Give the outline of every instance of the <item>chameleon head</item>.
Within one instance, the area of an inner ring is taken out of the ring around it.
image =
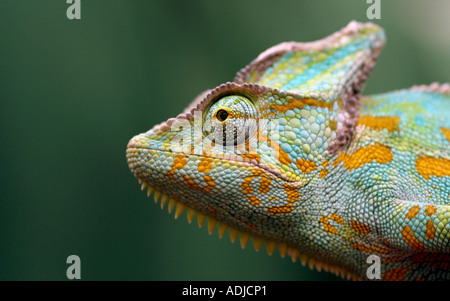
[[[307,187],[316,187],[326,172],[328,158],[346,144],[356,123],[358,111],[358,96],[365,80],[384,41],[383,31],[375,25],[352,22],[338,33],[319,41],[308,43],[284,43],[267,50],[248,66],[240,71],[233,82],[223,84],[198,96],[183,113],[131,139],[127,148],[127,158],[130,169],[149,193],[155,192],[155,202],[161,198],[161,208],[168,202],[169,211],[175,209],[176,218],[187,208],[187,217],[190,222],[197,213],[200,226],[208,216],[208,226],[211,234],[219,221],[219,235],[222,236],[229,226],[232,242],[241,232],[241,244],[245,245],[251,235],[256,249],[265,240],[269,253],[273,252],[276,241],[282,254],[302,248],[299,237],[306,235],[299,226],[306,222],[304,203],[314,201],[314,190]]]

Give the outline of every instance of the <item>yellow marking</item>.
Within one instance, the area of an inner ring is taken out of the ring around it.
[[[245,177],[243,180],[241,187],[244,194],[248,194],[253,193],[253,189],[251,185],[250,185],[252,181],[253,177]]]
[[[296,187],[288,185],[289,184],[284,184],[283,186],[284,190],[287,195],[287,201],[291,203],[292,203],[298,200],[300,196],[300,195]]]
[[[202,157],[202,158],[198,166],[198,171],[201,172],[206,173],[210,171],[211,169],[211,165],[213,161],[211,158],[206,157]]]
[[[320,171],[319,176],[321,178],[325,177],[329,172],[328,170],[324,169]],[[329,164],[329,163],[328,159],[326,162],[325,160],[322,164],[322,167],[326,168]]]
[[[364,252],[370,254],[372,250],[371,247],[364,244],[360,244],[355,242],[355,243],[352,244],[351,247],[361,252]]]
[[[212,177],[208,175],[205,175],[204,178],[205,183],[209,186],[207,187],[211,187],[212,188],[208,190],[210,190],[215,187],[215,182],[214,182]]]
[[[260,185],[259,190],[261,194],[265,194],[269,191],[271,182],[271,179],[266,177],[262,176],[260,180]]]
[[[288,213],[294,209],[294,207],[291,203],[285,205],[279,206],[269,207],[267,210],[268,213],[275,214],[284,213]]]
[[[210,176],[206,175],[203,177],[205,182],[207,185],[207,187],[203,188],[197,185],[189,176],[185,175],[184,174],[183,179],[192,189],[194,189],[199,190],[204,192],[208,192],[215,188],[215,184],[213,180]]]
[[[425,213],[430,217],[437,212],[437,207],[434,205],[426,205],[425,208]]]
[[[418,240],[415,235],[413,231],[409,226],[405,226],[402,231],[402,233],[401,233],[405,242],[412,248],[417,251],[421,251],[420,252],[424,251],[424,247],[423,243]]]
[[[335,213],[334,212],[331,216],[330,214],[330,219],[334,221],[339,224],[343,224],[344,222],[343,218],[339,216]]]
[[[317,166],[315,162],[314,161],[306,160],[302,158],[300,159],[299,159],[295,162],[298,168],[304,173],[309,173],[317,169]]]
[[[269,207],[267,210],[268,213],[276,214],[283,213],[287,213],[293,210],[294,208],[295,207],[291,204],[293,203],[299,199],[300,195],[296,187],[288,185],[289,184],[284,184],[283,189],[284,187],[284,190],[287,195],[287,200],[289,203],[285,205],[279,206]],[[276,200],[276,198],[271,198],[271,200]]]
[[[356,242],[352,244],[351,247],[361,252],[364,252],[368,254],[373,254],[373,253],[385,255],[388,254],[392,253],[391,252],[390,250],[382,247],[376,246],[372,246],[364,244],[356,243]]]
[[[259,154],[255,153],[248,153],[246,152],[243,156],[249,160],[255,159],[258,163],[260,162],[260,158]]]
[[[325,177],[329,172],[328,170],[324,169],[320,171],[319,176],[321,178]]]
[[[271,142],[277,145],[276,147],[275,145],[276,151],[277,153],[278,151],[278,160],[280,163],[288,165],[292,163],[292,161],[288,154],[283,151],[279,145],[273,142]]]
[[[441,177],[446,176],[450,176],[450,160],[445,158],[438,158],[427,156],[421,156],[416,160],[416,164],[415,166],[419,174],[423,176],[427,180],[429,180],[431,176]]]
[[[351,221],[350,224],[351,228],[356,231],[362,234],[367,235],[369,232],[370,234],[370,228],[366,225],[363,223],[356,221]]]
[[[449,141],[450,143],[450,129],[445,127],[442,127],[440,128],[444,136],[446,137],[447,141]]]
[[[415,217],[417,216],[420,211],[420,206],[416,205],[412,207],[411,207],[407,214],[406,215],[406,219],[407,217],[410,221],[411,220]]]
[[[333,234],[338,235],[339,234],[337,229],[333,226],[329,224],[329,220],[332,220],[339,224],[343,224],[344,222],[344,220],[339,216],[335,213],[334,213],[329,216],[321,216],[319,220],[320,223],[322,223],[325,231]]]
[[[361,116],[358,121],[357,125],[363,125],[372,129],[377,130],[381,130],[385,129],[389,132],[399,131],[400,117],[398,116],[378,116],[364,115],[366,116]]]
[[[293,110],[293,109],[297,108],[301,109],[307,105],[313,107],[322,107],[322,108],[326,107],[332,110],[333,104],[333,102],[328,102],[311,98],[308,98],[304,99],[290,99],[287,103],[281,104],[283,105],[274,104],[268,105],[271,110],[270,114],[284,113],[289,110]]]
[[[258,197],[256,196],[247,196],[248,201],[249,199],[250,204],[254,205],[255,206],[259,206],[261,203]]]
[[[168,173],[167,171],[167,176],[169,179],[175,174],[176,170],[181,169],[182,169],[186,166],[187,162],[185,156],[181,154],[178,154],[175,159],[173,163],[172,168]]]
[[[425,236],[428,240],[435,239],[436,229],[432,220],[431,219],[427,221],[426,226],[426,236]]]
[[[375,161],[380,164],[385,164],[391,162],[393,158],[393,155],[390,147],[381,144],[377,142],[374,144],[366,147],[362,147],[350,155],[343,153],[340,154],[336,160],[333,164],[335,168],[340,162],[343,162],[343,166],[350,171],[361,167],[368,163]]]
[[[337,128],[337,122],[333,120],[329,120],[329,126],[331,130],[335,131]]]
[[[278,143],[274,142],[267,136],[266,136],[258,130],[258,135],[260,143],[261,142],[267,142],[272,149],[274,150],[275,154],[275,155],[279,157],[277,158],[280,163],[288,165],[292,163],[292,161],[288,154],[283,151]]]
[[[333,226],[330,225],[328,221],[328,217],[322,216],[321,215],[319,222],[322,223],[325,231],[333,234],[338,235],[338,233],[337,229]]]

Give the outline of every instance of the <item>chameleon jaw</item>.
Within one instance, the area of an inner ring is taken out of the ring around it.
[[[294,263],[298,260],[304,266],[308,265],[311,270],[324,271],[333,273],[336,275],[349,280],[361,280],[358,276],[337,265],[320,261],[305,254],[301,254],[298,249],[283,242],[280,242],[255,236],[247,232],[242,231],[212,217],[192,208],[160,191],[151,186],[146,182],[139,178],[138,179],[142,191],[147,190],[147,197],[153,196],[156,205],[160,200],[161,211],[168,204],[168,214],[174,213],[175,219],[178,219],[186,208],[186,215],[189,225],[193,222],[195,215],[197,215],[197,225],[202,228],[208,218],[207,226],[209,235],[212,235],[217,227],[219,238],[223,238],[229,228],[230,239],[232,243],[236,242],[239,235],[240,244],[242,249],[245,249],[251,237],[255,251],[259,251],[264,243],[268,255],[272,255],[277,247],[281,257],[284,258],[288,255]]]

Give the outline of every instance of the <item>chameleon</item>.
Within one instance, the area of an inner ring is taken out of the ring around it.
[[[450,280],[450,118],[450,85],[435,83],[368,96],[362,94],[365,83],[385,43],[385,31],[376,24],[352,21],[341,30],[320,40],[309,42],[284,42],[268,49],[237,73],[233,81],[224,83],[197,96],[182,113],[134,137],[128,142],[126,153],[128,166],[145,191],[177,218],[185,211],[190,224],[196,215],[200,228],[206,220],[210,235],[216,228],[221,239],[228,230],[232,243],[238,239],[243,249],[250,240],[257,251],[264,244],[270,256],[278,246],[279,253],[314,269],[327,271],[351,280]],[[379,269],[370,270],[371,262],[379,264]]]

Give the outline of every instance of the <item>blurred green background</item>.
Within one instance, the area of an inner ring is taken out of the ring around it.
[[[309,41],[319,39],[340,29],[352,20],[367,21],[366,12],[369,5],[365,0],[293,1],[206,1],[81,0],[81,20],[68,20],[65,13],[69,5],[63,0],[0,0],[0,101],[1,105],[0,274],[0,280],[66,280],[66,258],[73,254],[80,256],[82,280],[335,280],[335,275],[313,271],[276,254],[269,258],[265,251],[255,252],[250,245],[243,251],[237,243],[230,244],[228,234],[220,240],[216,232],[209,237],[207,229],[188,224],[184,215],[178,220],[160,210],[139,188],[126,163],[125,150],[128,140],[135,134],[146,131],[155,124],[177,115],[199,92],[233,79],[235,73],[268,47],[284,41]],[[376,93],[434,81],[449,82],[450,51],[450,2],[446,0],[416,1],[382,1],[380,25],[386,29],[388,42],[366,86],[365,93]]]

